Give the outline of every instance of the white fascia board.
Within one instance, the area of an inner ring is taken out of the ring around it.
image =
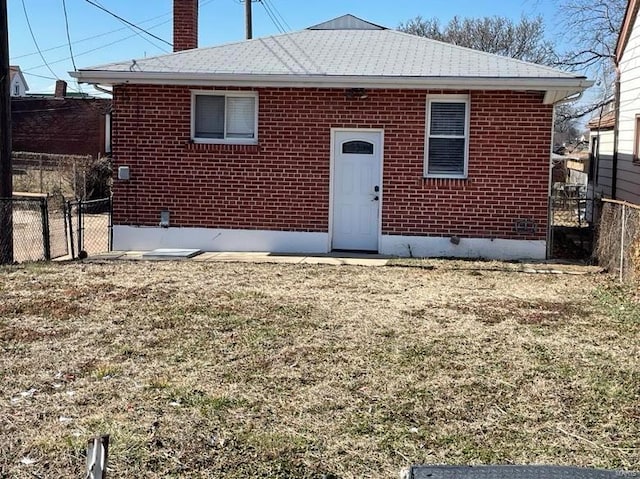
[[[575,89],[558,89],[554,90],[547,90],[544,97],[543,102],[545,104],[554,104],[568,99],[577,93],[579,93],[583,90],[576,91]],[[572,99],[577,101],[578,97]]]
[[[75,72],[70,72],[71,76],[84,83],[94,83],[110,85],[121,84],[150,84],[206,86],[257,87],[290,87],[339,88],[364,87],[373,88],[430,89],[501,90],[568,91],[572,93],[582,91],[594,83],[584,78],[502,78],[476,77],[410,77],[354,76],[298,75],[261,75],[239,74],[182,73],[142,72],[133,74],[129,72],[79,70]]]

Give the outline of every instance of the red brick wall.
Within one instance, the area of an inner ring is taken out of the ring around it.
[[[471,119],[468,180],[423,179],[426,92],[418,90],[370,90],[366,100],[348,100],[342,89],[259,88],[259,145],[206,145],[190,143],[190,89],[185,87],[117,86],[114,103],[114,164],[131,166],[131,181],[115,181],[114,224],[158,225],[160,209],[169,208],[174,226],[327,232],[328,224],[330,160],[330,128],[384,128],[383,193],[382,228],[384,234],[544,239],[547,222],[547,193],[552,114],[552,106],[542,104],[542,94],[511,92],[471,92]],[[514,233],[514,219],[531,218],[537,223],[537,234]]]
[[[21,151],[60,154],[90,155],[94,156],[105,153],[105,114],[109,111],[111,101],[106,99],[50,98],[14,97],[11,104],[12,112],[12,151]]]
[[[173,7],[173,51],[176,52],[189,49],[197,48],[198,40],[198,0],[174,0]]]

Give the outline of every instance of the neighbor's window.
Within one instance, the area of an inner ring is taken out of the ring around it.
[[[635,120],[634,144],[633,163],[640,164],[640,115],[636,115]]]
[[[465,95],[438,95],[428,97],[427,104],[427,116],[425,158],[425,176],[430,177],[465,178],[467,174],[469,126],[469,98]]]
[[[205,92],[194,92],[192,98],[192,138],[195,142],[206,143],[239,143],[252,144],[257,143],[257,94],[250,92],[224,92],[209,91]]]

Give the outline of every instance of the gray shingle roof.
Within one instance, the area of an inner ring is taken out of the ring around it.
[[[114,63],[83,69],[73,75],[84,81],[99,79],[104,82],[134,81],[138,78],[158,76],[165,78],[222,79],[243,78],[246,82],[253,77],[262,81],[271,76],[293,82],[300,78],[314,78],[321,82],[342,78],[364,79],[369,78],[415,81],[434,79],[532,79],[574,83],[579,80],[585,83],[584,78],[552,68],[473,50],[377,26],[352,16],[344,16],[305,30],[212,47],[189,50],[156,57]]]

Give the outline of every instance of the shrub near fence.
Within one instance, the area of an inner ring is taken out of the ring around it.
[[[602,211],[598,229],[598,235],[595,254],[600,265],[617,275],[621,281],[636,282],[640,280],[640,206],[620,201],[603,199]]]
[[[95,158],[91,156],[65,155],[42,153],[20,152],[12,152],[13,166],[13,177],[14,191],[23,191],[54,194],[59,193],[68,197],[87,199],[104,198],[110,196],[111,178],[111,163],[108,157]]]

